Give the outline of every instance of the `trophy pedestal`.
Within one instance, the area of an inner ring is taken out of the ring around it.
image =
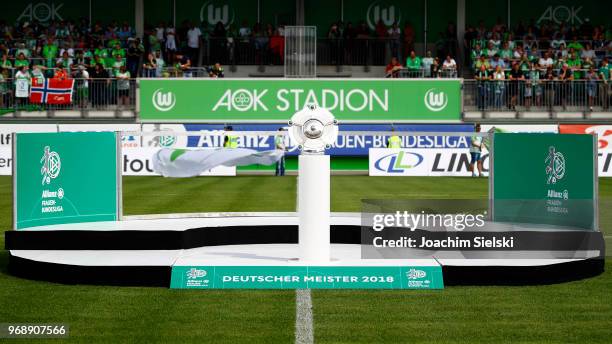
[[[299,158],[298,199],[299,234],[299,257],[301,261],[314,262],[322,263],[330,261],[330,157],[327,155],[313,155],[301,154]]]

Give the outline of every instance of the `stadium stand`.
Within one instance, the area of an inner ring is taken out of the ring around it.
[[[467,90],[475,100],[474,104],[478,110],[515,110],[518,106],[527,109],[537,107],[549,109],[558,108],[565,109],[586,108],[590,111],[608,109],[610,105],[610,73],[611,67],[608,60],[612,55],[612,26],[606,29],[604,25],[594,25],[587,19],[580,25],[556,24],[550,20],[537,25],[534,21],[525,26],[521,21],[514,29],[509,29],[503,24],[499,23],[488,29],[481,20],[479,26],[467,26],[464,43],[469,54],[466,58],[474,76],[474,81],[468,81]]]
[[[434,42],[412,22],[391,16],[387,17],[374,20],[332,20],[328,27],[317,21],[318,34],[316,56],[317,65],[337,68],[331,76],[343,77],[342,68],[361,68],[367,77],[410,78],[463,78],[463,110],[482,118],[489,112],[578,111],[583,113],[608,112],[612,92],[609,81],[611,65],[608,61],[612,54],[612,27],[592,23],[588,18],[580,23],[561,22],[550,20],[531,21],[527,24],[520,20],[511,28],[500,19],[492,26],[486,26],[484,21],[466,26],[463,42],[459,43],[457,37],[464,32],[452,21],[428,28],[439,32]],[[285,26],[294,24],[296,19],[254,22],[238,17],[228,20],[209,16],[198,21],[186,16],[169,21],[160,19],[156,24],[147,24],[157,18],[143,18],[142,34],[136,34],[135,24],[128,21],[106,21],[81,18],[52,19],[45,22],[25,19],[0,20],[0,107],[3,112],[17,110],[26,111],[74,109],[83,110],[135,110],[137,78],[160,77],[226,77],[225,65],[232,76],[238,66],[257,66],[258,76],[278,76],[284,62]],[[74,97],[67,103],[32,104],[30,95],[19,94],[16,88],[22,79],[41,81],[66,78],[73,80]],[[266,72],[266,67],[279,67],[273,72]],[[424,42],[418,35],[425,34]]]

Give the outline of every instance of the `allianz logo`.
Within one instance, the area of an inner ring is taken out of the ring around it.
[[[169,91],[164,93],[163,88],[159,88],[153,93],[152,100],[152,105],[159,111],[165,112],[171,110],[175,106],[176,102],[176,97],[173,92]]]
[[[425,105],[430,111],[437,112],[441,111],[445,109],[448,103],[448,97],[445,92],[441,91],[437,92],[437,89],[433,88],[425,92],[424,103]]]
[[[401,11],[393,5],[387,4],[381,1],[376,1],[371,3],[367,10],[366,17],[368,25],[373,31],[379,21],[383,22],[385,26],[391,26],[395,22],[399,24],[401,21]]]
[[[427,274],[426,273],[425,271],[412,268],[406,273],[407,278],[411,280],[419,279],[421,278],[425,278]]]
[[[216,25],[219,21],[226,27],[234,22],[235,15],[234,10],[230,8],[228,4],[221,4],[214,1],[206,1],[200,9],[200,22],[206,22],[211,25]]]

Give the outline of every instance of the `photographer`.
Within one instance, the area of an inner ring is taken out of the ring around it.
[[[224,70],[220,63],[215,63],[214,65],[207,67],[207,71],[210,78],[224,78]]]

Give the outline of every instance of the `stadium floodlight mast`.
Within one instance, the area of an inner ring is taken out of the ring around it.
[[[338,135],[338,124],[331,112],[326,109],[310,105],[294,114],[289,122],[290,128],[289,135],[301,151],[299,158],[298,185],[299,245],[300,260],[310,262],[329,262],[330,256],[330,156],[324,154],[325,149],[330,147],[335,142]]]

